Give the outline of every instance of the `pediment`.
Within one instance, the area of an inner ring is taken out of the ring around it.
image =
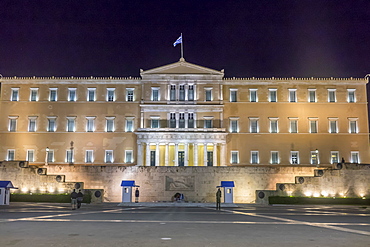
[[[185,59],[181,58],[178,62],[151,69],[145,71],[141,69],[141,75],[160,74],[188,74],[207,75],[219,75],[223,76],[223,70],[219,71],[211,69],[201,66],[186,62]]]

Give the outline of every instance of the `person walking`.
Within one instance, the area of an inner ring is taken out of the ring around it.
[[[138,188],[136,188],[135,193],[135,203],[138,203],[139,199],[139,195],[140,193]]]
[[[221,206],[220,207],[221,203],[221,191],[219,187],[216,193],[216,209],[219,210],[220,210]]]
[[[79,192],[77,194],[77,208],[80,208],[83,200],[83,196],[84,196],[82,192],[81,191],[80,189]]]
[[[71,202],[72,210],[75,210],[77,205],[77,201],[78,195],[75,190],[74,188],[73,191],[71,194]]]

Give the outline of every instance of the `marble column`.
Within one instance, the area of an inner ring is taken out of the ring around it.
[[[204,164],[202,165],[207,166],[207,143],[202,144],[204,145]]]
[[[221,152],[220,159],[221,157],[220,162],[220,166],[226,166],[226,144],[224,143],[222,144],[221,145]]]
[[[178,145],[180,144],[176,143],[175,144],[175,157],[174,155],[175,159],[175,164],[173,165],[178,166]]]
[[[142,147],[143,149],[142,143],[138,143],[137,148],[137,166],[144,166],[143,161],[143,152]]]
[[[217,143],[214,143],[213,146],[213,166],[217,166],[218,165],[217,156]]]
[[[194,166],[198,166],[198,145],[196,142],[193,147],[193,152]]]
[[[160,158],[159,151],[159,143],[156,143],[156,149],[155,162],[155,166],[159,166],[159,156]]]
[[[146,146],[146,166],[150,166],[150,143],[147,143]]]
[[[169,159],[168,155],[169,157],[169,145],[167,142],[165,145],[165,166],[166,166],[170,165],[168,163]]]
[[[184,162],[184,166],[188,166],[189,165],[188,162],[188,143],[185,143],[184,146],[184,160],[185,158]]]

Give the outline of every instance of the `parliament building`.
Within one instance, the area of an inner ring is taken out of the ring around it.
[[[327,166],[343,161],[351,163],[370,163],[366,79],[359,78],[224,78],[224,72],[189,63],[182,58],[178,62],[147,70],[140,70],[140,77],[5,77],[1,78],[0,161],[25,160],[31,165],[138,166],[252,166],[277,165],[298,166],[302,165]]]

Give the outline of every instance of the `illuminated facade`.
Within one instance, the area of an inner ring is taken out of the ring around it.
[[[141,78],[93,77],[76,78],[72,77],[3,77],[1,83],[1,109],[0,132],[2,143],[0,153],[1,160],[28,160],[30,164],[40,165],[47,164],[154,166],[223,166],[246,165],[311,165],[329,166],[344,159],[348,163],[370,163],[369,152],[366,80],[356,78],[224,78],[223,70],[219,71],[192,64],[181,58],[179,62],[140,72]]]

